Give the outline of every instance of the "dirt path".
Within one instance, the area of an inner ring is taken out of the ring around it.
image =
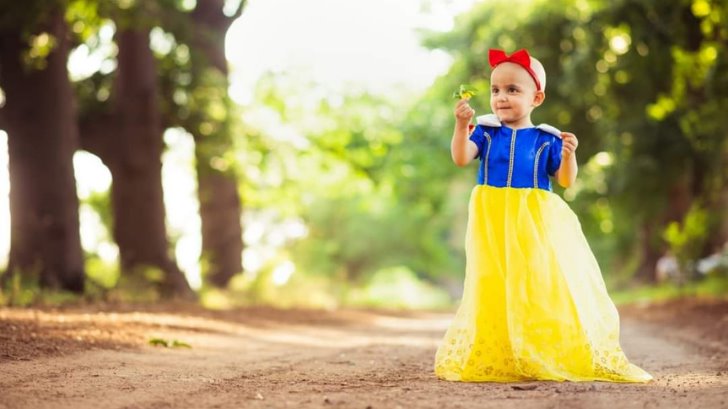
[[[0,408],[441,408],[724,408],[728,407],[728,303],[693,303],[689,304],[623,309],[622,345],[632,361],[650,371],[657,379],[648,385],[623,384],[534,382],[521,384],[467,384],[438,381],[432,374],[433,354],[451,315],[426,313],[409,314],[354,311],[333,312],[254,310],[227,312],[208,312],[189,307],[148,310],[142,313],[128,311],[96,312],[0,309]],[[152,337],[183,340],[193,348],[168,349],[150,346],[147,342]]]

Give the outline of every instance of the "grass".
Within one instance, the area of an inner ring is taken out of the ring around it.
[[[333,301],[333,308],[338,306],[382,308],[426,309],[443,308],[446,302],[440,294],[424,291],[409,277],[401,278],[396,273],[394,279],[388,275],[381,280],[374,280],[365,288],[351,289],[352,299],[342,303]],[[87,294],[79,295],[64,291],[41,289],[31,283],[21,283],[17,281],[13,284],[0,289],[0,306],[28,307],[33,306],[57,306],[85,304],[91,304],[104,301],[153,303],[159,300],[146,299],[142,300],[131,297],[120,297],[119,293],[130,295],[128,289],[116,289],[112,291],[101,291],[93,286],[87,286]],[[634,286],[609,292],[611,299],[618,305],[624,304],[657,302],[690,297],[728,299],[728,274],[715,274],[705,278],[680,285],[673,283]],[[278,288],[267,297],[263,297],[250,291],[210,290],[200,292],[200,302],[204,307],[214,309],[225,309],[255,305],[271,305],[281,307],[322,307],[325,303],[311,305],[315,294],[326,295],[329,305],[333,296],[326,293],[327,287],[322,285],[315,289],[310,286],[306,288],[306,303],[301,303],[301,296],[293,297],[284,305],[275,304],[270,299],[286,300],[289,294]],[[408,299],[412,304],[401,305]],[[404,297],[408,292],[412,292],[411,297]]]
[[[624,304],[664,301],[681,298],[692,297],[728,298],[728,276],[713,275],[698,281],[690,282],[680,285],[673,283],[667,283],[656,285],[646,285],[610,292],[610,296],[617,305]]]

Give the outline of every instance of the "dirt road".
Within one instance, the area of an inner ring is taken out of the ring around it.
[[[448,324],[451,314],[417,313],[282,311],[258,309],[214,313],[191,307],[158,307],[137,312],[132,309],[51,311],[47,310],[0,309],[0,408],[398,408],[728,408],[728,302],[687,301],[660,306],[622,308],[622,345],[631,360],[655,375],[655,381],[645,385],[594,382],[582,383],[533,382],[517,384],[469,384],[438,381],[431,372],[434,352]],[[148,340],[154,337],[185,342],[192,348],[167,348],[150,346]]]

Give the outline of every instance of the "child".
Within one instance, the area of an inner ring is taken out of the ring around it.
[[[480,161],[478,181],[471,194],[466,239],[466,272],[462,302],[435,358],[435,373],[439,378],[455,381],[494,381],[503,382],[531,380],[645,382],[653,378],[647,372],[628,362],[619,344],[619,315],[606,290],[599,267],[586,241],[576,216],[562,199],[551,191],[550,175],[566,188],[574,182],[577,172],[575,153],[578,143],[576,136],[545,125],[533,126],[530,115],[545,99],[546,75],[542,65],[523,49],[510,56],[499,50],[490,50],[492,114],[478,117],[475,129],[469,124],[475,113],[464,98],[455,106],[456,123],[451,146],[453,161],[462,167],[477,157]]]

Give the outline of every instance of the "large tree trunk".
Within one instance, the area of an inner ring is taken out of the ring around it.
[[[707,249],[709,253],[716,252],[727,249],[728,243],[728,183],[721,188],[717,195],[714,205],[711,210],[717,219],[716,227],[712,232],[707,241]]]
[[[191,52],[193,75],[198,87],[217,91],[202,93],[206,95],[222,96],[222,101],[204,101],[225,104],[227,108],[224,118],[214,118],[207,114],[207,104],[197,104],[200,110],[192,115],[192,126],[188,127],[196,142],[196,158],[201,221],[202,225],[202,253],[208,267],[205,273],[205,280],[216,287],[225,287],[234,275],[242,271],[242,250],[241,203],[238,191],[237,177],[232,166],[226,169],[213,165],[224,153],[232,148],[230,121],[230,102],[227,94],[228,80],[228,70],[224,49],[224,41],[225,35],[235,16],[229,17],[223,14],[224,0],[200,0],[192,14],[196,35],[192,42]],[[211,132],[203,133],[200,126],[203,122],[215,124]],[[243,9],[241,4],[237,14]]]
[[[111,111],[105,116],[82,119],[82,140],[84,148],[98,155],[110,169],[112,176],[113,235],[119,249],[123,274],[133,276],[143,274],[150,268],[161,270],[163,274],[161,288],[166,296],[191,296],[192,292],[183,274],[170,254],[170,247],[167,239],[161,173],[161,157],[163,149],[163,134],[157,89],[156,69],[152,52],[149,47],[149,29],[129,28],[117,32],[117,42],[119,50],[117,71],[112,91]]]
[[[639,244],[640,258],[640,263],[637,269],[635,276],[639,281],[651,283],[657,281],[656,270],[656,266],[657,262],[661,256],[659,246],[655,244],[658,240],[655,239],[655,228],[657,224],[652,220],[647,220],[642,223],[639,229],[637,239]]]
[[[73,165],[73,155],[78,143],[72,91],[66,67],[69,48],[68,32],[62,12],[54,12],[37,32],[45,31],[52,35],[57,43],[45,60],[42,68],[28,66],[22,59],[29,45],[21,38],[22,27],[8,27],[0,32],[0,84],[5,92],[6,104],[0,111],[3,124],[8,133],[9,169],[10,180],[11,244],[7,275],[18,274],[39,279],[41,286],[83,292],[85,276],[79,230],[78,205]]]
[[[165,272],[164,287],[175,294],[185,295],[191,291],[185,277],[170,256],[170,250],[166,233],[165,212],[161,174],[161,158],[163,150],[163,132],[158,98],[156,70],[152,52],[149,47],[149,30],[124,30],[118,34],[119,63],[113,91],[113,101],[116,117],[118,149],[115,153],[117,160],[111,169],[114,184],[112,190],[112,204],[114,211],[114,235],[120,249],[122,268],[127,272],[139,267],[153,266]]]

